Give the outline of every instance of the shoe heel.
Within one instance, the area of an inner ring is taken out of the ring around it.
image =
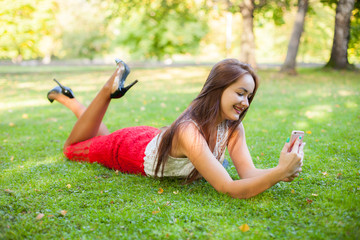
[[[137,83],[138,83],[138,80],[136,80],[127,86],[125,88],[126,91],[125,92],[127,91]]]
[[[71,89],[62,85],[54,78],[53,80],[60,86],[58,86],[54,87],[53,89],[48,92],[47,97],[51,104],[52,102],[53,104],[54,99],[49,98],[49,95],[52,93],[62,94],[70,98],[74,98],[74,95]]]
[[[123,97],[128,90],[135,85],[138,81],[139,80],[135,80],[134,82],[123,88],[119,89],[112,94],[111,95],[110,97],[112,98],[116,98],[115,99]]]
[[[53,80],[58,84],[61,89],[61,93],[70,98],[74,98],[74,95],[72,90],[68,87],[66,87],[61,84],[54,78]]]

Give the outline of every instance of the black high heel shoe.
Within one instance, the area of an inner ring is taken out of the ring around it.
[[[61,93],[66,96],[70,98],[74,98],[74,96],[73,91],[69,88],[62,85],[54,78],[53,80],[60,86],[57,86],[48,92],[47,96],[48,100],[52,103],[54,100],[55,99],[50,99],[49,96],[50,94],[55,92],[56,93]]]
[[[136,80],[132,83],[125,87],[124,88],[124,83],[126,79],[130,72],[130,69],[126,63],[119,59],[115,59],[115,61],[118,66],[118,73],[114,80],[114,85],[116,84],[118,85],[114,88],[118,88],[109,96],[112,98],[120,98],[125,95],[126,92],[139,81],[137,80]]]

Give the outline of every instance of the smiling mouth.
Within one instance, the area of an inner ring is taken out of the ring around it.
[[[239,114],[241,114],[241,111],[242,113],[245,109],[240,107],[234,106],[235,111]]]

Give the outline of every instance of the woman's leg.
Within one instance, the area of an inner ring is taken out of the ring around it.
[[[50,98],[57,101],[72,111],[78,119],[79,119],[81,115],[85,112],[86,108],[86,107],[79,102],[76,98],[70,98],[62,94],[61,94],[54,92],[49,95]],[[96,135],[96,136],[107,135],[110,133],[107,128],[105,124],[102,122],[100,125],[99,130]]]
[[[87,140],[96,136],[99,131],[101,132],[105,130],[101,128],[102,124],[102,120],[110,103],[113,83],[115,78],[118,73],[118,69],[117,68],[109,79],[96,96],[89,106],[85,109],[78,105],[74,105],[74,109],[77,113],[81,113],[70,134],[64,145],[64,150],[68,146],[75,143]]]

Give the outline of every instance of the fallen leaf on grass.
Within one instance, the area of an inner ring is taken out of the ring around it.
[[[293,189],[291,189],[291,193],[294,194],[295,194],[295,190]]]
[[[23,119],[28,119],[29,118],[28,114],[24,113],[22,116]]]
[[[60,214],[64,216],[68,213],[67,212],[66,210],[62,210],[61,212],[60,210]]]
[[[305,132],[307,133],[305,134],[311,134],[313,133],[309,130]]]
[[[12,122],[10,122],[9,125],[10,127],[14,127],[16,125]]]
[[[326,176],[329,174],[326,172],[322,172],[323,175]]]
[[[318,196],[318,194],[316,194],[312,193],[312,196]]]
[[[14,160],[14,156],[11,156],[10,161],[12,162]]]
[[[242,232],[246,232],[250,230],[249,226],[247,225],[249,224],[242,224],[239,228]]]
[[[160,189],[159,187],[158,194],[162,194],[164,191],[161,187]]]
[[[15,193],[11,190],[9,189],[4,189],[4,193],[5,192],[11,195],[11,194]]]
[[[54,215],[50,214],[52,215],[49,215],[46,217],[50,218],[54,217]]]
[[[65,186],[70,189],[72,187],[70,186],[72,185],[68,184]]]
[[[179,193],[178,189],[177,191],[173,191],[173,194],[178,194]]]
[[[152,215],[153,213],[154,215],[160,212],[159,210],[155,210],[157,211],[152,211]]]
[[[313,200],[306,198],[307,203],[310,204],[314,201]]]
[[[42,219],[45,215],[41,213],[37,215],[36,220],[38,220]]]
[[[116,169],[115,174],[118,175],[119,173],[118,169],[117,171]]]

